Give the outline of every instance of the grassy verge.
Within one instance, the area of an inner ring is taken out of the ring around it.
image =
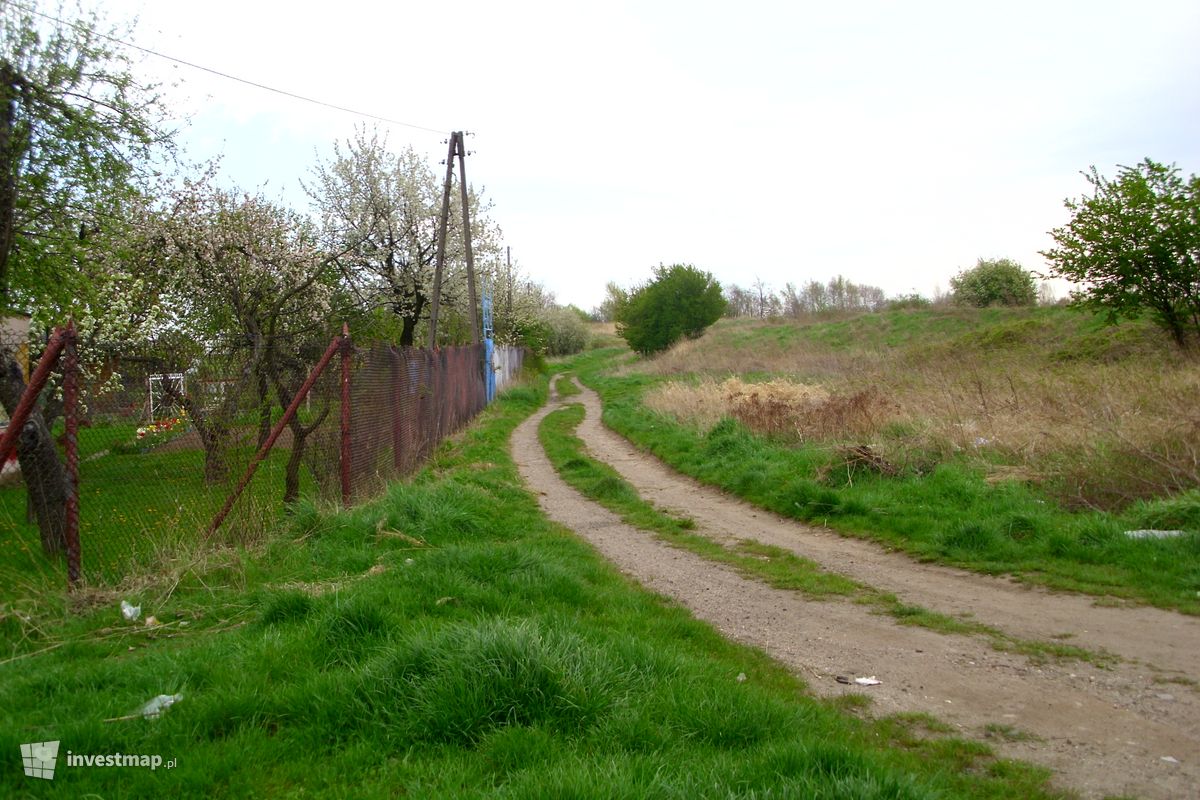
[[[1181,521],[1170,515],[1173,500],[1136,505],[1120,513],[1067,511],[1034,487],[1014,481],[988,483],[982,470],[964,461],[943,462],[925,474],[883,475],[863,470],[848,478],[829,448],[782,443],[754,433],[729,418],[706,431],[645,408],[640,397],[665,378],[639,374],[605,374],[629,353],[613,349],[589,353],[572,364],[577,374],[603,397],[605,424],[681,472],[781,515],[828,526],[844,533],[871,538],[925,560],[944,562],[989,574],[1007,574],[1049,587],[1109,596],[1200,615],[1200,533],[1165,539],[1132,539],[1122,534],[1125,530],[1168,526]],[[1190,500],[1182,498],[1179,513],[1190,519]]]
[[[651,532],[668,543],[712,561],[732,566],[744,575],[776,588],[797,591],[810,599],[852,598],[896,619],[901,624],[919,626],[942,633],[981,636],[996,650],[1022,654],[1037,662],[1053,659],[1083,660],[1102,665],[1111,661],[1112,656],[1061,643],[1022,639],[976,621],[964,620],[903,603],[895,596],[820,568],[818,564],[782,548],[744,539],[727,545],[688,531],[696,527],[693,520],[665,512],[642,498],[613,468],[588,456],[585,445],[573,432],[584,417],[583,405],[571,404],[544,417],[538,436],[556,471],[575,489],[617,514],[629,524]]]
[[[506,447],[509,434],[546,396],[542,386],[511,390],[467,431],[442,446],[432,465],[376,502],[341,514],[304,504],[289,529],[255,549],[214,554],[209,565],[144,587],[129,597],[163,624],[152,627],[122,621],[112,599],[92,613],[66,621],[40,620],[38,640],[19,643],[26,657],[0,664],[0,753],[0,793],[7,796],[338,797],[702,797],[757,796],[896,798],[1048,798],[1044,771],[992,758],[986,747],[964,741],[910,736],[904,727],[859,721],[805,697],[797,680],[760,653],[731,644],[681,610],[632,585],[579,540],[547,521],[521,483]],[[65,767],[64,752],[79,754],[142,753],[178,760],[175,769]],[[52,782],[25,778],[16,756],[19,742],[60,740],[60,766]],[[151,697],[172,692],[184,696],[159,719],[105,720],[128,716]]]

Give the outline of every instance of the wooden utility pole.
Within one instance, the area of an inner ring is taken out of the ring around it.
[[[436,343],[437,325],[446,246],[449,206],[454,159],[460,135],[457,131],[450,135],[443,195],[439,224],[438,239],[432,301],[430,314],[429,349],[435,349]]]
[[[465,174],[465,158],[466,152],[463,132],[458,132],[458,159],[460,179],[460,193],[462,206],[463,228],[468,284],[468,298],[469,302],[472,336],[472,343],[478,345],[480,340],[472,241],[471,237],[470,214],[467,184]]]
[[[506,292],[506,319],[511,327],[512,311],[512,296],[513,292],[512,279],[511,246],[506,246],[507,271]]]

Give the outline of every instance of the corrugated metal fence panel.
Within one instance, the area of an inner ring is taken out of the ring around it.
[[[496,388],[498,392],[502,391],[518,377],[523,364],[524,349],[511,346],[496,346],[493,358],[496,377]]]

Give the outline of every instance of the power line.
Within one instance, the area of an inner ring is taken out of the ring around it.
[[[450,131],[431,128],[385,117],[353,109],[270,86],[172,56],[108,35],[71,21],[62,19],[42,12],[34,8],[10,0],[11,5],[47,20],[71,27],[77,30],[153,56],[256,88],[298,100],[347,113],[387,123],[444,135]]]

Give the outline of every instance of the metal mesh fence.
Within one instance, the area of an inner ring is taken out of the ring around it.
[[[416,469],[442,439],[460,429],[487,404],[485,345],[426,350],[380,343],[356,346],[338,338],[331,342],[287,343],[286,355],[265,364],[246,351],[197,358],[187,350],[80,347],[78,433],[74,440],[78,463],[78,529],[83,583],[115,583],[132,572],[143,572],[211,545],[246,543],[277,524],[288,503],[302,496],[353,503],[374,495],[389,482]],[[0,599],[27,595],[38,585],[63,584],[65,547],[57,547],[65,500],[73,484],[64,466],[68,461],[67,409],[62,392],[65,359],[56,361],[28,419],[12,437],[15,445],[0,474]],[[4,389],[4,409],[14,410],[40,354],[34,350],[30,364],[11,342],[0,341],[0,353],[10,374]],[[512,382],[524,357],[518,348],[496,347],[492,365],[498,387]],[[303,386],[323,357],[329,361],[306,394]],[[214,522],[227,504],[232,509],[214,533]],[[289,420],[284,413],[290,404],[297,407]]]

